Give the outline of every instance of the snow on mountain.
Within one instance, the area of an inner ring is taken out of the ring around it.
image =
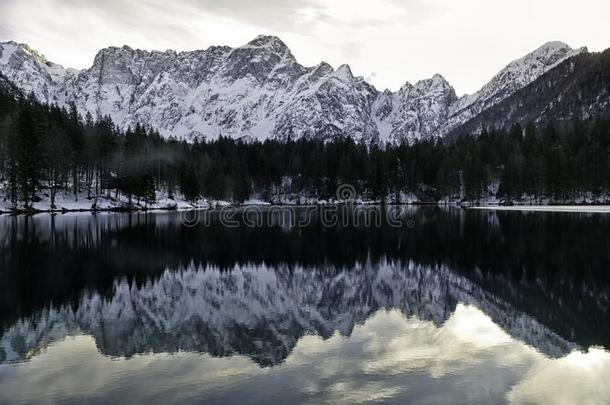
[[[39,101],[50,103],[57,103],[61,105],[65,105],[69,90],[66,86],[66,82],[75,76],[77,71],[71,69],[67,69],[46,60],[44,56],[33,50],[28,46],[24,44],[18,44],[14,42],[9,42],[5,43],[0,43],[0,72],[16,87],[23,92],[29,94],[33,94]]]
[[[420,81],[413,85],[406,83],[397,93],[385,92],[380,94],[373,107],[373,118],[377,125],[381,140],[389,141],[412,140],[433,136],[444,123],[449,113],[450,106],[458,100],[455,91],[443,77],[437,74],[430,79]]]
[[[570,48],[566,43],[557,42],[549,42],[522,58],[512,62],[493,77],[491,81],[475,94],[462,96],[456,103],[452,104],[446,121],[436,134],[444,135],[473,118],[485,110],[497,104],[531,83],[548,71],[552,69],[567,59],[588,51],[586,47],[575,49]]]
[[[9,42],[0,44],[0,72],[25,94],[33,93],[39,101],[64,106],[73,101],[82,115],[89,113],[94,117],[108,115],[123,129],[140,124],[157,129],[161,134],[190,140],[201,137],[214,138],[221,135],[237,138],[246,136],[251,139],[293,139],[308,137],[325,139],[342,135],[352,136],[355,140],[392,142],[442,136],[482,111],[507,97],[562,61],[586,49],[573,50],[560,42],[549,43],[523,58],[510,64],[477,93],[458,99],[452,88],[440,74],[412,85],[408,83],[397,92],[380,92],[362,78],[354,76],[349,66],[344,65],[335,70],[325,62],[313,67],[304,67],[298,63],[287,46],[276,36],[260,36],[239,48],[217,47],[188,52],[134,50],[128,47],[103,49],[97,55],[91,68],[78,71],[54,64],[26,45]]]
[[[29,318],[22,319],[9,326],[0,337],[0,363],[26,360],[41,352],[45,346],[70,335],[85,334],[93,336],[100,351],[105,355],[127,357],[138,354],[182,351],[201,352],[221,357],[237,354],[247,356],[262,366],[277,365],[286,359],[301,337],[312,333],[327,338],[337,332],[344,336],[350,336],[356,324],[362,324],[379,310],[399,309],[406,317],[414,317],[440,326],[451,316],[458,302],[476,306],[514,337],[553,357],[563,356],[578,347],[561,337],[533,318],[445,266],[424,266],[413,263],[386,263],[379,265],[364,264],[342,270],[331,267],[304,268],[291,266],[238,266],[228,272],[212,267],[204,269],[190,267],[179,271],[166,271],[156,280],[151,280],[139,286],[120,280],[115,281],[112,296],[104,297],[92,292],[84,293],[76,310],[71,306],[49,307]]]
[[[446,136],[457,135],[464,133],[477,133],[486,128],[507,128],[517,123],[523,126],[533,122],[540,126],[559,121],[585,120],[597,117],[606,117],[610,115],[610,49],[600,53],[583,53],[570,59],[570,61],[554,68],[527,86],[480,113],[465,123],[460,125],[455,131]]]

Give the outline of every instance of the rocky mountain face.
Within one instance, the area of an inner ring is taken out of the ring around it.
[[[172,136],[189,140],[225,136],[258,139],[297,139],[303,137],[326,139],[341,135],[368,142],[396,142],[443,136],[509,97],[567,59],[585,52],[585,48],[574,50],[561,42],[551,42],[507,66],[477,93],[459,98],[449,83],[440,74],[412,85],[408,83],[395,93],[388,91],[380,92],[362,78],[353,75],[349,66],[343,65],[336,69],[323,62],[313,67],[304,67],[298,63],[286,45],[278,37],[261,36],[238,48],[216,47],[190,52],[166,52],[134,50],[128,47],[103,49],[96,56],[92,67],[81,71],[66,69],[49,61],[26,45],[12,42],[0,43],[0,72],[23,93],[33,93],[38,100],[63,106],[73,101],[82,115],[89,113],[94,117],[108,115],[123,129],[139,124],[155,128],[164,136]]]
[[[283,363],[303,335],[314,334],[326,339],[337,332],[343,336],[350,336],[355,326],[361,324],[380,310],[398,310],[406,317],[416,317],[440,327],[453,313],[458,303],[476,306],[512,336],[552,357],[562,356],[579,347],[561,337],[533,318],[475,283],[443,266],[430,267],[414,264],[383,263],[379,266],[367,264],[341,270],[333,267],[297,268],[288,265],[271,268],[264,266],[239,266],[228,272],[212,267],[204,269],[191,267],[178,271],[167,271],[159,278],[138,286],[123,280],[116,280],[111,297],[104,297],[96,293],[83,293],[76,310],[72,306],[50,307],[31,317],[19,320],[0,335],[0,363],[26,360],[43,350],[45,346],[71,335],[84,334],[93,336],[100,351],[109,356],[131,357],[135,354],[186,351],[204,353],[219,357],[238,355],[247,356],[261,366],[271,366]]]

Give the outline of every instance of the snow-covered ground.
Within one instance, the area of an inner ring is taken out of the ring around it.
[[[268,206],[273,205],[300,206],[350,204],[363,205],[383,204],[383,200],[370,198],[367,193],[359,194],[350,188],[345,196],[333,196],[329,198],[324,198],[313,192],[294,193],[289,192],[291,184],[287,183],[272,189],[270,194],[265,196],[260,193],[253,193],[250,198],[241,204],[234,202],[213,199],[202,197],[196,201],[189,201],[177,193],[170,199],[166,191],[157,191],[154,202],[149,203],[133,198],[130,205],[128,197],[119,193],[117,197],[113,191],[110,195],[105,194],[89,196],[87,192],[81,192],[76,196],[72,193],[61,192],[56,195],[55,208],[52,207],[48,190],[42,190],[36,195],[41,200],[32,204],[27,209],[21,202],[14,208],[4,188],[0,184],[0,213],[6,213],[18,211],[53,212],[103,211],[126,210],[184,210],[218,208],[229,206]],[[389,195],[385,200],[385,204],[414,204],[419,201],[414,194],[401,192],[399,196],[395,194]]]
[[[40,201],[34,203],[26,209],[21,202],[15,208],[0,185],[0,213],[8,213],[17,211],[54,212],[75,212],[133,210],[194,210],[235,206],[268,206],[272,205],[287,206],[336,205],[349,203],[357,205],[406,204],[435,203],[434,201],[420,200],[415,194],[402,192],[398,196],[393,193],[387,196],[384,201],[370,198],[367,193],[359,194],[352,190],[342,199],[338,196],[324,198],[312,192],[294,193],[289,192],[290,183],[273,189],[270,196],[255,193],[247,200],[241,204],[233,202],[200,197],[197,201],[189,201],[177,193],[171,199],[166,191],[157,191],[154,202],[149,203],[133,198],[130,205],[128,197],[124,195],[106,194],[89,196],[85,191],[77,194],[61,192],[56,195],[55,208],[52,210],[49,192],[44,190],[36,194]],[[537,199],[527,196],[513,201],[514,206],[503,206],[501,200],[492,195],[478,201],[464,201],[461,195],[436,200],[439,205],[457,205],[478,209],[524,211],[587,212],[597,212],[606,213],[610,212],[610,196],[595,197],[588,196],[566,203],[545,198]]]
[[[508,206],[512,205],[504,203],[511,203],[515,206],[521,207],[528,206],[538,207],[553,206],[610,206],[610,194],[605,193],[599,194],[595,194],[590,192],[584,193],[578,197],[559,199],[546,196],[537,196],[526,194],[521,195],[520,197],[507,199],[497,196],[497,187],[490,186],[488,194],[484,197],[474,200],[466,200],[464,196],[463,191],[454,195],[441,198],[438,202],[440,204],[453,204],[471,207],[485,207]]]
[[[471,209],[482,210],[520,211],[539,212],[570,212],[593,213],[610,213],[610,205],[600,206],[551,206],[547,205],[535,206],[496,206],[491,205],[487,206],[482,206],[470,207]]]
[[[42,192],[37,195],[41,200],[31,204],[27,211],[46,212],[64,212],[130,210],[176,210],[207,209],[212,207],[232,205],[225,201],[219,201],[203,199],[194,202],[188,201],[180,196],[168,197],[167,193],[161,192],[157,192],[155,202],[147,203],[133,199],[130,206],[128,197],[124,195],[120,195],[116,198],[113,193],[109,196],[105,194],[96,196],[90,196],[85,192],[78,193],[76,196],[71,193],[57,193],[54,208],[52,208],[50,196],[48,193]],[[21,202],[15,208],[5,193],[0,190],[0,213],[5,213],[17,211],[26,211],[26,209]]]

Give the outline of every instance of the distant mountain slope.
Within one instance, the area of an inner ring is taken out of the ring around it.
[[[585,120],[594,117],[603,117],[610,116],[610,49],[602,53],[585,53],[565,61],[536,80],[454,130],[453,134],[477,132],[484,128],[506,128],[516,123],[525,124],[532,122],[542,124],[546,122],[576,119]]]
[[[587,52],[586,47],[574,50],[562,42],[555,41],[547,43],[533,52],[518,60],[512,62],[495,76],[479,91],[472,95],[466,95],[453,104],[447,120],[440,130],[440,135],[445,135],[460,125],[479,115],[483,111],[495,105],[534,81],[542,75],[562,62],[574,56]]]
[[[152,127],[164,135],[191,140],[197,138],[215,138],[221,135],[237,138],[266,139],[330,138],[343,135],[367,142],[396,142],[443,136],[530,83],[563,61],[586,51],[584,47],[574,50],[560,42],[551,42],[507,66],[477,93],[459,98],[449,83],[440,74],[413,84],[407,83],[396,93],[388,91],[380,92],[360,77],[354,77],[349,66],[343,65],[336,70],[324,62],[312,67],[304,67],[298,63],[287,46],[278,37],[260,36],[244,46],[233,48],[223,46],[188,52],[134,50],[128,47],[103,49],[97,55],[91,68],[79,71],[54,64],[26,45],[10,42],[0,43],[0,72],[25,94],[33,93],[39,101],[64,105],[74,102],[82,115],[89,113],[94,117],[108,115],[123,129],[138,124]]]

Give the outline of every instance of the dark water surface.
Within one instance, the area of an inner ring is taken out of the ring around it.
[[[365,226],[344,220],[327,227],[316,215],[308,226],[293,225],[266,211],[262,227],[226,227],[216,218],[196,226],[184,226],[181,213],[114,214],[19,217],[0,216],[0,403],[300,403],[376,403],[459,404],[532,403],[549,404],[610,404],[610,214],[493,212],[428,207],[403,209],[400,226]],[[387,208],[367,208],[383,214]],[[349,219],[353,211],[339,213]]]

